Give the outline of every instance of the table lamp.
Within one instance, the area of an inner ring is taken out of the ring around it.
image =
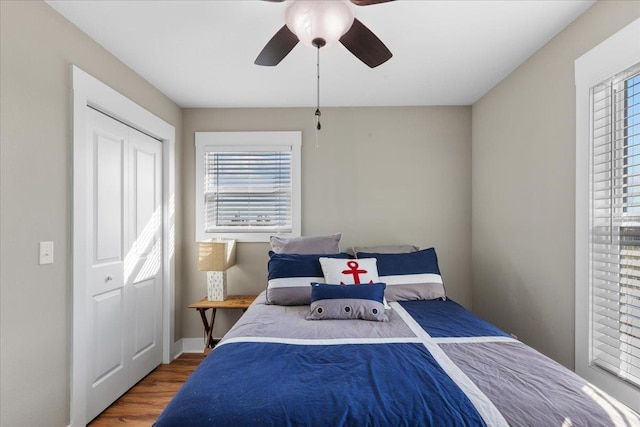
[[[207,271],[207,299],[210,301],[225,301],[227,294],[226,270],[235,264],[236,260],[236,240],[218,240],[198,242],[199,250],[199,256],[198,269],[201,271]]]

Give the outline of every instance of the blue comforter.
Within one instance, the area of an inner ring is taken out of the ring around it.
[[[156,427],[181,426],[431,426],[561,425],[568,420],[575,425],[611,425],[611,418],[580,391],[586,383],[577,376],[512,338],[494,326],[478,318],[451,300],[419,301],[392,303],[389,322],[371,322],[355,320],[304,321],[308,307],[281,307],[264,305],[263,298],[255,303],[212,353],[205,359],[168,405],[156,423]],[[543,378],[539,385],[525,384],[535,382],[533,375]]]
[[[157,422],[157,426],[237,426],[244,425],[267,426],[337,426],[341,425],[398,426],[434,425],[446,426],[484,425],[482,419],[466,396],[440,367],[425,347],[414,343],[379,345],[348,345],[324,346],[269,343],[236,343],[223,346],[206,359],[181,390]]]

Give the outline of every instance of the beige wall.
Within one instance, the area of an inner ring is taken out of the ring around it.
[[[473,106],[472,144],[473,158],[472,220],[473,304],[474,311],[507,331],[517,334],[523,341],[570,368],[574,367],[575,193],[575,107],[574,60],[640,16],[640,1],[599,1]]]
[[[386,244],[409,243],[424,247],[436,246],[448,294],[469,308],[471,302],[470,250],[471,152],[471,107],[396,107],[392,108],[322,108],[322,128],[317,148],[313,128],[313,108],[273,109],[186,109],[183,115],[183,163],[182,186],[184,214],[182,251],[183,255],[183,298],[185,303],[203,298],[206,274],[197,270],[194,222],[194,131],[299,130],[303,131],[302,164],[302,231],[304,236],[343,232],[342,249],[358,244]],[[238,245],[237,265],[228,271],[230,293],[258,293],[266,287],[268,243],[243,243]],[[200,337],[203,331],[197,313],[185,310],[183,317],[183,337]],[[214,333],[219,336],[226,331],[235,315],[220,313]]]
[[[179,107],[41,1],[1,1],[0,5],[0,119],[1,123],[0,168],[1,191],[0,200],[0,271],[1,347],[0,425],[5,426],[64,426],[69,424],[71,288],[70,278],[71,128],[71,64],[75,64],[176,127],[178,151],[181,132],[181,111]],[[55,245],[55,264],[43,266],[37,265],[38,241],[51,240]]]

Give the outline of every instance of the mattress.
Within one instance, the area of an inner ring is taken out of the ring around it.
[[[266,305],[264,292],[196,370],[171,401],[156,422],[156,426],[442,426],[584,426],[640,425],[640,420],[636,414],[572,372],[473,314],[452,300],[391,302],[387,322],[356,320],[305,320],[310,306],[286,306]]]

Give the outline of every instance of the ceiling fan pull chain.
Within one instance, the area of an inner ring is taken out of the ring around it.
[[[317,123],[316,128],[317,130],[321,130],[320,115],[321,117],[320,106],[320,67],[319,63],[320,59],[320,47],[321,47],[318,43],[317,48],[317,108],[315,112],[316,120]]]
[[[314,131],[316,146],[317,149],[319,149],[319,137],[317,127],[317,117],[315,117],[312,121],[315,126],[314,127]]]

